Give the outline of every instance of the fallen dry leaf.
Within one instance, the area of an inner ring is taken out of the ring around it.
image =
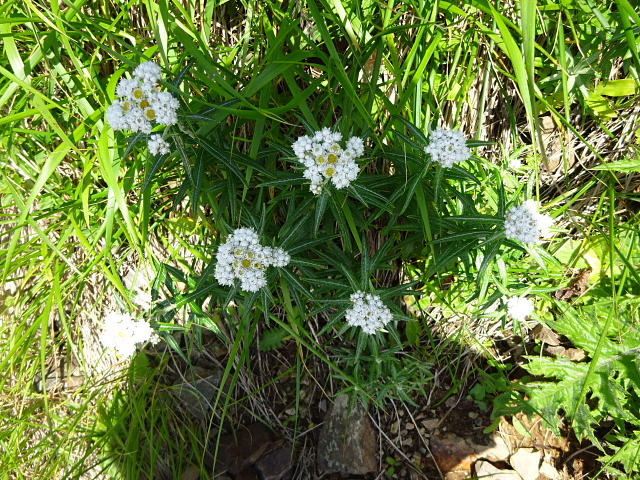
[[[582,269],[579,273],[573,280],[570,286],[560,289],[554,293],[554,299],[561,301],[567,301],[574,297],[583,295],[586,290],[587,289],[592,271],[591,269]]]
[[[532,330],[530,334],[532,338],[539,340],[549,345],[556,346],[561,344],[561,342],[558,334],[546,326],[541,324],[537,324]]]
[[[586,357],[584,350],[575,348],[566,348],[562,346],[550,346],[545,350],[552,355],[564,357],[577,362],[584,360]]]

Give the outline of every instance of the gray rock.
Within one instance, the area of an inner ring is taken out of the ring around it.
[[[180,479],[181,480],[199,480],[200,476],[200,471],[198,467],[191,465],[193,466],[188,467],[183,473]]]
[[[563,477],[558,470],[550,464],[544,461],[541,466],[539,471],[540,475],[542,475],[546,478],[553,480],[559,480]]]
[[[519,448],[510,458],[510,464],[520,475],[525,480],[535,480],[538,478],[539,474],[541,458],[541,452],[532,448]]]
[[[492,436],[489,445],[474,445],[474,449],[480,458],[484,458],[492,462],[507,461],[511,454],[509,448],[503,438],[497,434]]]
[[[503,470],[499,469],[490,463],[486,461],[480,460],[475,463],[476,476],[481,477],[485,480],[523,480],[518,473],[512,470]]]
[[[327,413],[323,427],[320,433],[317,455],[318,455],[318,467],[326,473],[340,472],[344,476],[351,474],[362,475],[375,471],[377,467],[376,458],[376,439],[375,432],[363,408],[356,403],[350,412],[348,395],[339,395]]]
[[[292,456],[293,452],[291,446],[285,446],[266,455],[255,463],[254,468],[259,472],[261,480],[281,480],[291,477],[292,461]]]
[[[181,383],[174,385],[173,394],[185,405],[186,409],[198,419],[204,419],[209,408],[212,400],[217,391],[221,381],[222,376],[220,372],[216,372],[216,374],[210,376],[191,383]]]

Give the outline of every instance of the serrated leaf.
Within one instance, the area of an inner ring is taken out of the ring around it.
[[[263,332],[260,338],[260,351],[269,351],[278,348],[284,344],[288,333],[284,328],[280,327],[276,327],[269,330]]]
[[[561,410],[571,423],[578,437],[589,437],[595,445],[600,445],[593,428],[609,415],[620,425],[630,418],[627,405],[630,400],[629,389],[623,387],[625,379],[632,375],[631,385],[637,378],[638,372],[634,369],[629,369],[629,358],[635,357],[640,345],[640,337],[634,327],[628,327],[634,330],[619,341],[614,341],[603,333],[597,322],[587,316],[578,315],[569,307],[558,306],[563,310],[556,321],[549,321],[549,326],[570,338],[575,345],[585,350],[592,359],[588,362],[575,362],[563,357],[558,358],[540,357],[530,358],[525,368],[534,375],[544,376],[555,381],[529,383],[525,388],[530,397],[527,402],[553,429],[559,435],[560,420],[558,415]],[[587,397],[597,401],[595,406],[587,402]]]

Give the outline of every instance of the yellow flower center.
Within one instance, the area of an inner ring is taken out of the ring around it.
[[[124,102],[123,106],[123,110],[126,111],[130,110],[131,106],[130,102],[126,101],[128,102]]]
[[[325,159],[324,155],[319,155],[317,158],[317,162],[320,164],[324,163],[326,161],[326,157]]]
[[[150,109],[149,108],[146,112],[146,115],[148,119],[152,120],[156,118],[156,114],[154,110]]]
[[[150,106],[149,102],[146,100],[142,100],[140,104],[140,107],[144,109]]]
[[[133,94],[136,99],[139,99],[143,97],[143,91],[139,89],[138,89],[134,91]]]
[[[260,269],[262,265],[258,262],[257,261],[254,265],[254,268],[259,269]]]
[[[336,153],[340,151],[340,147],[338,145],[334,145],[331,149],[332,151]]]
[[[249,259],[246,259],[242,260],[241,264],[243,268],[250,268],[251,266],[251,261]]]
[[[325,172],[326,176],[328,177],[332,177],[335,173],[335,169],[333,168],[327,168]]]
[[[239,256],[244,254],[244,250],[240,249],[239,249],[234,252],[235,254],[235,255]]]
[[[337,162],[338,158],[335,154],[330,154],[328,157],[328,163],[333,164],[335,164]]]

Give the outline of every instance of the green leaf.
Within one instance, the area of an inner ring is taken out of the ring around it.
[[[638,85],[635,79],[631,78],[615,80],[599,83],[595,90],[595,95],[601,95],[616,97],[635,95]]]
[[[584,349],[591,359],[589,362],[575,362],[563,357],[554,358],[544,357],[528,357],[529,362],[525,367],[531,374],[556,379],[552,382],[538,381],[527,384],[525,388],[530,398],[527,402],[558,435],[560,424],[559,411],[564,411],[566,416],[572,424],[579,439],[586,436],[598,445],[598,440],[593,429],[598,422],[610,415],[618,423],[627,421],[629,415],[623,406],[630,401],[630,392],[620,386],[631,374],[633,386],[637,380],[637,372],[630,368],[626,358],[636,355],[640,347],[640,333],[636,327],[624,326],[631,331],[621,339],[614,341],[607,336],[606,332],[598,330],[594,317],[578,315],[572,308],[555,302],[562,312],[556,321],[550,321],[549,326],[568,337],[578,347]],[[598,399],[597,407],[590,406],[587,402],[588,395],[593,399]],[[610,316],[605,323],[609,322],[614,317]]]
[[[609,120],[613,119],[617,117],[617,113],[613,110],[608,100],[606,100],[603,96],[598,94],[594,92],[590,92],[590,93],[586,100],[587,105],[596,113],[596,115],[604,120]]]
[[[523,424],[514,416],[512,418],[512,423],[516,431],[525,437],[529,438],[533,438],[531,434]]]
[[[636,172],[640,172],[640,159],[627,159],[595,166],[590,168],[592,170],[607,170],[621,172],[625,173]]]
[[[284,172],[278,172],[275,179],[260,183],[258,186],[260,187],[283,186],[288,186],[299,185],[310,182],[305,178],[300,175],[301,174],[296,174]]]
[[[313,229],[314,236],[317,236],[319,227],[322,220],[328,204],[329,196],[329,192],[326,188],[322,190],[320,195],[317,199],[315,211],[314,230]]]
[[[260,351],[268,351],[273,350],[280,347],[284,344],[286,339],[289,334],[284,328],[280,327],[277,327],[270,329],[263,332],[260,338]]]

